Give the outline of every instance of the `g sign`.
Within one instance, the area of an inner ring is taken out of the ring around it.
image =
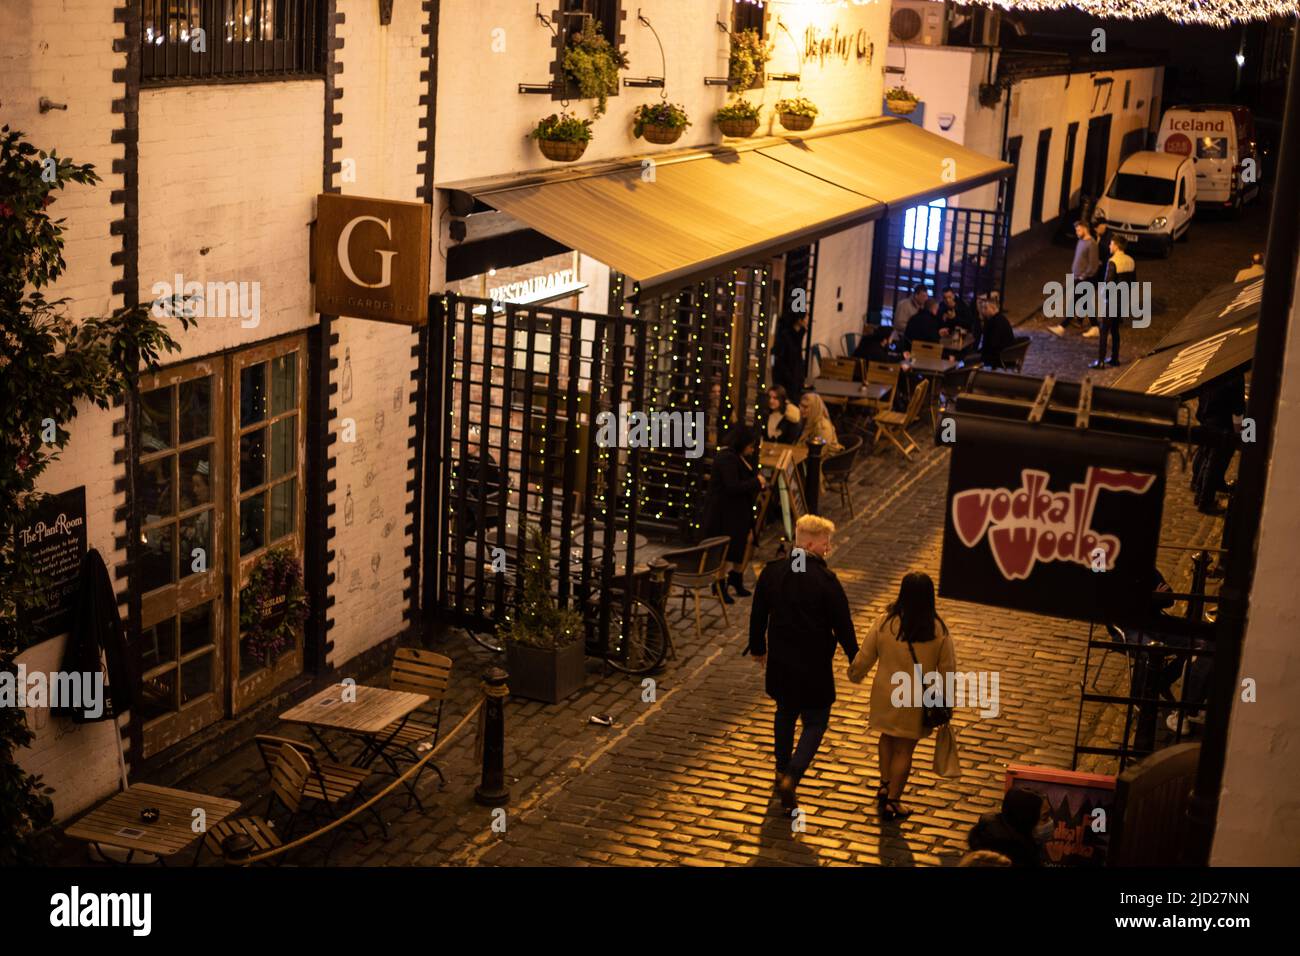
[[[419,326],[426,321],[429,278],[431,207],[425,204],[321,193],[318,197],[314,255],[315,269],[315,308],[319,313],[377,320]]]

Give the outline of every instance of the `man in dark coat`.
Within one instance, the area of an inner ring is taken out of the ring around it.
[[[1001,357],[1003,351],[1015,343],[1016,339],[1013,329],[1000,307],[1000,298],[993,292],[980,300],[980,307],[984,325],[984,332],[981,346],[982,364],[995,369],[1003,368]]]
[[[1198,397],[1196,419],[1201,425],[1235,435],[1239,421],[1246,411],[1244,373],[1239,368],[1225,377],[1203,388]],[[1194,460],[1193,475],[1193,490],[1197,492],[1196,505],[1202,513],[1214,515],[1222,514],[1224,509],[1217,502],[1217,494],[1230,490],[1224,480],[1236,446],[1218,447],[1203,445],[1198,447]]]
[[[774,725],[775,791],[787,813],[797,807],[796,787],[815,756],[825,732],[836,696],[833,668],[836,646],[842,647],[850,663],[859,651],[847,597],[835,574],[825,564],[835,526],[824,518],[806,514],[795,525],[795,546],[788,557],[778,558],[765,566],[756,585],[750,622],[749,652],[766,670],[766,692],[776,703]],[[797,745],[793,746],[796,720],[803,724]]]
[[[892,327],[880,326],[860,339],[851,357],[859,359],[866,359],[871,362],[896,363],[900,361],[900,355],[888,349],[888,343],[893,333]]]
[[[806,313],[795,313],[791,320],[779,322],[772,350],[772,384],[783,386],[789,395],[797,399],[803,392],[806,378],[806,367],[803,349],[803,340],[808,321]]]

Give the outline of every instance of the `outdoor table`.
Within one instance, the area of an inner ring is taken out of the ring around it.
[[[770,441],[763,441],[760,446],[759,457],[760,466],[774,469],[783,451],[789,450],[793,452],[793,460],[796,465],[802,464],[809,454],[807,443],[786,444]]]
[[[902,366],[905,370],[911,370],[932,380],[931,394],[928,401],[930,418],[932,427],[936,424],[936,410],[938,406],[938,381],[943,374],[956,368],[960,363],[957,358],[949,358],[937,359],[914,355],[911,359],[905,360]]]
[[[867,383],[824,378],[818,378],[813,381],[813,386],[820,395],[848,399],[864,399],[879,400],[884,398],[890,390],[889,386],[875,383]]]
[[[306,725],[313,736],[337,762],[337,757],[319,732],[320,728],[337,730],[363,739],[363,752],[352,762],[354,766],[367,767],[378,757],[384,757],[384,750],[413,713],[430,700],[427,695],[368,686],[336,684],[325,689],[281,714],[280,719],[287,722]],[[355,693],[355,701],[343,701],[344,689]],[[380,740],[380,735],[391,726],[392,730]],[[386,758],[396,773],[395,766]]]
[[[137,851],[154,855],[165,865],[164,858],[176,854],[239,809],[240,802],[191,792],[141,783],[132,785],[92,810],[65,831],[66,836],[100,846],[109,846],[127,851],[126,862],[130,862]],[[157,821],[146,822],[141,819],[141,811],[147,808],[159,810]],[[205,829],[196,832],[193,828],[196,808],[203,811]]]

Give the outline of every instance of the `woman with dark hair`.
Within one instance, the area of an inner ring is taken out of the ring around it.
[[[764,436],[765,440],[786,444],[793,444],[797,442],[801,431],[801,415],[799,406],[791,403],[785,388],[780,385],[774,385],[768,389],[768,416]]]
[[[755,451],[758,439],[755,430],[744,424],[735,426],[727,437],[726,445],[713,460],[705,502],[702,532],[704,538],[725,535],[731,539],[727,554],[727,580],[714,586],[725,603],[735,603],[726,590],[729,584],[740,597],[747,597],[752,593],[744,587],[742,564],[754,519],[753,504],[766,482],[749,460]]]
[[[947,627],[936,611],[934,584],[928,575],[914,571],[903,577],[897,597],[868,633],[848,672],[851,680],[859,684],[878,661],[871,693],[869,720],[871,728],[880,732],[879,751],[880,785],[876,794],[879,811],[884,820],[906,819],[911,813],[900,802],[911,767],[913,752],[918,741],[932,732],[922,721],[923,692],[927,676],[937,672],[941,687],[947,688],[947,675],[956,670],[954,645]],[[952,706],[945,693],[943,705]]]

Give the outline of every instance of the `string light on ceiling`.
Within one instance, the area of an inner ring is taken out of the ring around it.
[[[1300,0],[976,0],[977,4],[1019,11],[1044,11],[1073,8],[1101,18],[1139,19],[1160,16],[1182,23],[1210,25],[1224,27],[1243,22],[1293,16],[1300,14]]]

